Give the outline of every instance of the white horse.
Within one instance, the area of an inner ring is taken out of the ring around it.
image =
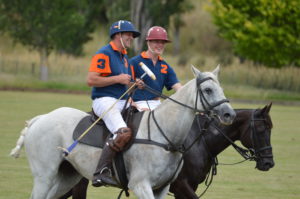
[[[31,119],[23,130],[17,144],[16,148],[12,150],[11,155],[17,157],[24,143],[34,180],[34,187],[31,195],[31,199],[53,199],[57,198],[65,193],[75,185],[83,176],[91,180],[101,153],[101,149],[79,143],[67,157],[64,157],[58,147],[62,147],[66,148],[73,143],[72,134],[75,127],[81,119],[88,114],[84,112],[73,108],[61,107],[47,114],[41,115]],[[194,119],[196,110],[203,110],[210,107],[214,113],[218,115],[222,123],[229,124],[233,121],[236,114],[226,99],[220,86],[218,80],[219,66],[212,72],[201,72],[192,66],[194,74],[196,78],[185,84],[181,89],[170,97],[182,103],[182,104],[175,103],[169,99],[165,100],[154,112],[157,123],[167,138],[164,137],[152,117],[150,119],[151,139],[162,144],[169,144],[169,142],[177,146],[181,145],[184,141],[188,133]],[[128,186],[138,198],[145,199],[164,198],[168,192],[169,184],[177,175],[181,168],[182,164],[181,159],[183,153],[177,152],[170,152],[159,146],[138,143],[131,146],[131,148],[124,153],[124,159],[127,175],[129,182]],[[145,112],[140,124],[137,134],[137,138],[142,139],[147,139],[148,133],[147,119],[150,112]],[[68,161],[76,170],[70,170],[64,169],[62,162]],[[190,107],[182,106],[183,103]]]

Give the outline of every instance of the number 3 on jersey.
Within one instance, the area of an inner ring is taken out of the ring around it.
[[[97,64],[98,62],[97,67],[97,68],[102,69],[106,68],[105,67],[105,60],[103,59],[98,59]]]

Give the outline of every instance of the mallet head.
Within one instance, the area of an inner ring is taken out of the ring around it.
[[[139,63],[139,64],[144,71],[152,80],[156,80],[156,77],[152,71],[142,62]]]

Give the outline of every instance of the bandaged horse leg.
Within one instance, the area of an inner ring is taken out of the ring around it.
[[[105,145],[102,151],[102,155],[101,155],[95,174],[94,172],[94,177],[92,181],[92,185],[96,187],[107,185],[117,186],[118,184],[112,177],[112,161],[115,156],[117,152],[121,152],[130,140],[132,136],[132,132],[130,128],[129,128],[124,127],[119,129],[116,133],[117,135],[114,139],[110,139]]]

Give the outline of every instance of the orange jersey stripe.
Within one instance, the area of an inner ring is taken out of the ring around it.
[[[133,81],[134,80],[136,80],[135,73],[133,65],[130,65],[130,67]]]

